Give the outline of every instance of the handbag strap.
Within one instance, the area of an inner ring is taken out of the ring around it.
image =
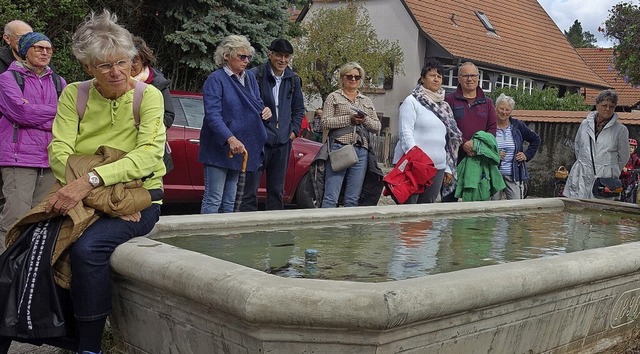
[[[331,149],[331,144],[332,146],[334,140],[340,136],[344,135],[350,132],[351,132],[351,126],[347,126],[347,127],[340,128],[332,130],[329,134],[329,136],[327,140],[328,150],[330,153]],[[357,136],[356,132],[357,126],[353,124],[353,142],[350,144],[354,146],[357,141]]]
[[[593,149],[592,142],[589,137],[590,147],[590,152],[592,161],[592,165],[594,173],[594,177],[596,176],[595,159],[594,161]]]

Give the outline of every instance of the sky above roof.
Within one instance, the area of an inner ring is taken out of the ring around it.
[[[609,11],[614,5],[624,0],[537,0],[557,25],[561,31],[565,31],[569,29],[576,19],[581,23],[584,31],[588,31],[596,36],[598,47],[611,47],[614,43],[604,37],[602,33],[598,31],[598,27],[603,27],[606,20],[609,16]],[[631,3],[638,4],[638,0],[632,0]]]

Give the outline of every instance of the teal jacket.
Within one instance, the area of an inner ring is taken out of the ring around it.
[[[499,170],[500,157],[495,136],[489,133],[482,131],[478,131],[472,137],[474,144],[473,148],[476,154],[475,156],[466,156],[460,163],[457,168],[458,181],[455,192],[455,197],[460,198],[464,201],[483,201],[490,200],[493,195],[506,187],[502,176]]]

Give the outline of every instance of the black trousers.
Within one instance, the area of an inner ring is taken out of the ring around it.
[[[288,165],[291,148],[291,140],[288,143],[274,147],[265,146],[265,159],[263,164],[256,172],[246,172],[246,182],[240,211],[254,211],[258,210],[257,197],[257,191],[264,172],[266,172],[266,188],[267,194],[265,210],[281,210],[284,208],[283,197],[283,193],[286,173]]]

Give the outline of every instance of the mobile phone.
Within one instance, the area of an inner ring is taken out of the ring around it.
[[[367,114],[363,111],[360,109],[356,107],[352,106],[351,109],[357,113],[359,115],[365,117],[363,116],[367,116]]]

